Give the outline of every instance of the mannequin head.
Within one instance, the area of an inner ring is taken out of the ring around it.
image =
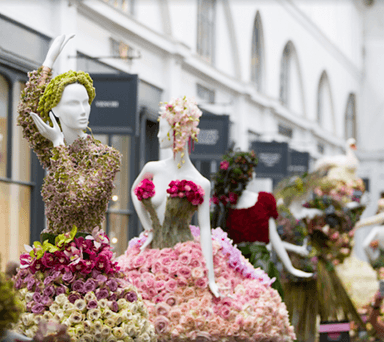
[[[158,134],[157,136],[159,141],[159,145],[161,149],[171,148],[173,146],[174,140],[173,130],[171,126],[165,118],[160,117],[159,120],[159,129]]]
[[[89,97],[85,87],[78,83],[74,83],[66,86],[63,92],[59,103],[55,107],[51,109],[53,113],[60,121],[61,125],[73,130],[84,130],[87,128],[90,111]]]
[[[199,130],[197,127],[199,122],[199,118],[202,113],[198,107],[194,99],[185,97],[174,99],[167,103],[161,103],[160,113],[160,117],[166,120],[174,132],[169,133],[174,137],[173,142],[173,153],[183,152],[188,141],[197,141],[197,135],[199,134]]]
[[[95,96],[95,89],[93,86],[93,82],[89,75],[81,71],[77,72],[71,70],[59,75],[50,81],[45,90],[43,95],[40,99],[38,109],[41,117],[45,122],[50,121],[49,116],[49,112],[52,110],[57,117],[68,122],[65,117],[66,115],[66,110],[72,111],[73,109],[69,110],[68,104],[70,103],[71,96],[75,95],[74,101],[78,102],[80,99],[84,107],[85,92],[88,97],[88,105],[90,106]],[[73,86],[70,90],[66,91],[66,87],[73,84],[77,84],[80,86]],[[60,103],[64,93],[66,94],[65,99],[66,104]],[[87,112],[87,108],[82,109],[78,108],[80,112],[83,111]],[[87,116],[87,122],[89,115],[89,110]],[[69,120],[71,115],[67,116]]]

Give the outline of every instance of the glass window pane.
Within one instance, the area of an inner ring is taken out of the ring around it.
[[[111,141],[111,145],[122,153],[121,169],[117,174],[115,180],[115,189],[113,190],[112,201],[110,201],[110,205],[109,209],[116,210],[124,210],[129,209],[129,202],[130,180],[130,164],[131,136],[113,135]]]
[[[13,130],[14,137],[13,156],[12,178],[18,180],[28,182],[31,180],[31,150],[27,141],[23,136],[21,128],[17,126],[17,128]],[[18,103],[20,95],[14,96],[17,102],[14,101],[14,108],[17,108]],[[25,87],[25,83],[19,81],[19,91],[21,92],[24,87]]]
[[[116,214],[110,213],[109,216],[109,237],[113,250],[116,254],[116,256],[122,255],[125,251],[128,245],[129,236],[128,232],[129,226],[128,228],[129,219],[128,215]]]
[[[7,128],[8,124],[9,92],[9,87],[8,83],[4,77],[0,74],[0,177],[6,177],[7,163]]]
[[[0,269],[3,270],[5,269],[5,266],[9,258],[9,249],[10,227],[10,215],[9,215],[11,207],[10,198],[10,184],[8,183],[0,182],[0,234],[1,238],[0,241],[1,261],[1,265]]]

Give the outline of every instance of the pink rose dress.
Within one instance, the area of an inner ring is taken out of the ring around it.
[[[215,298],[209,290],[206,264],[199,241],[200,231],[198,227],[190,226],[192,216],[202,202],[204,191],[191,181],[174,181],[169,184],[164,224],[160,224],[149,198],[154,195],[154,187],[148,185],[149,180],[145,180],[134,191],[148,211],[153,223],[153,233],[154,237],[152,247],[140,252],[140,248],[147,238],[145,233],[131,240],[125,254],[119,258],[118,262],[126,277],[138,290],[147,306],[150,320],[154,325],[160,341],[273,341],[278,342],[295,340],[295,335],[289,322],[287,310],[278,293],[271,286],[272,281],[263,270],[254,268],[228,238],[226,233],[219,228],[212,230],[213,257],[215,278],[222,294],[220,298]]]

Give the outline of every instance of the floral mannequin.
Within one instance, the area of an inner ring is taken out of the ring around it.
[[[16,327],[19,332],[40,341],[46,341],[54,339],[50,334],[54,329],[63,338],[93,342],[120,338],[126,342],[136,338],[154,342],[156,338],[154,328],[147,319],[147,312],[142,300],[134,287],[126,282],[116,262],[107,236],[100,227],[105,217],[105,212],[114,187],[113,180],[120,167],[120,153],[112,147],[105,145],[83,132],[87,127],[91,103],[95,96],[95,91],[91,77],[83,72],[68,71],[51,79],[51,68],[63,47],[71,37],[61,36],[55,39],[47,54],[43,66],[29,74],[29,79],[20,99],[18,123],[22,128],[25,137],[47,171],[42,191],[46,209],[47,227],[41,234],[41,242],[35,241],[32,247],[26,245],[27,253],[20,256],[20,269],[15,277],[15,284],[25,309]],[[126,314],[127,310],[136,311],[135,318]],[[64,336],[66,328],[69,336]],[[39,320],[43,324],[38,327]]]
[[[205,202],[198,207],[198,219],[201,231],[201,240],[202,250],[207,263],[208,268],[209,286],[213,294],[217,297],[220,295],[219,290],[215,282],[213,270],[212,247],[209,214],[209,202],[210,182],[199,173],[191,162],[187,148],[183,148],[173,157],[160,161],[147,163],[133,184],[132,189],[132,198],[137,213],[144,228],[148,233],[148,238],[145,243],[141,248],[143,250],[153,241],[152,222],[150,216],[134,194],[134,190],[144,178],[151,177],[157,190],[155,196],[151,199],[156,210],[160,223],[163,223],[164,219],[167,195],[166,188],[171,181],[177,179],[186,179],[192,181],[202,187],[205,193]],[[160,118],[159,132],[158,136],[161,149],[171,148],[174,143],[172,128],[166,119]]]
[[[188,152],[199,131],[197,127],[201,113],[194,101],[185,97],[163,104],[161,111],[159,135],[160,148],[173,148],[174,156],[169,159],[147,163],[133,185],[132,197],[139,217],[145,231],[137,238],[132,239],[125,254],[119,258],[119,263],[124,271],[128,280],[140,289],[149,311],[149,318],[153,322],[160,341],[179,340],[197,341],[214,340],[223,341],[232,336],[233,341],[252,341],[257,342],[266,340],[287,341],[294,339],[285,308],[278,293],[270,286],[273,281],[262,269],[256,269],[245,259],[220,228],[211,230],[209,204],[210,182],[201,175],[192,164]],[[194,212],[196,212],[200,227],[189,226]],[[264,325],[257,324],[261,320],[269,323]],[[265,309],[272,306],[274,310]]]
[[[253,185],[256,175],[253,170],[257,165],[257,159],[253,152],[239,152],[229,151],[224,157],[220,165],[220,169],[214,176],[215,181],[213,199],[214,206],[213,219],[213,224],[225,227],[229,236],[255,267],[262,267],[272,277],[276,277],[273,287],[278,290],[283,298],[283,290],[279,280],[279,273],[269,256],[269,250],[274,249],[287,270],[296,277],[311,278],[311,273],[304,272],[293,267],[286,250],[289,250],[302,255],[308,255],[306,245],[300,246],[282,242],[277,232],[275,220],[277,218],[276,203],[273,195],[265,192],[256,193],[249,190]]]

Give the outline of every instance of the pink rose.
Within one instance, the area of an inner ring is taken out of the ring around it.
[[[179,262],[184,265],[188,265],[190,263],[191,259],[191,254],[189,253],[184,253],[179,256]]]
[[[183,277],[187,279],[191,276],[191,269],[189,267],[185,266],[181,266],[178,271],[178,276]]]
[[[227,170],[229,166],[229,162],[225,160],[223,160],[220,164],[220,169],[225,170]]]
[[[208,283],[207,279],[205,278],[200,278],[198,279],[197,279],[195,283],[198,288],[205,289],[207,287]]]
[[[169,313],[169,316],[172,321],[179,322],[182,314],[181,310],[178,308],[172,308]]]
[[[189,300],[187,299],[191,299],[195,297],[195,292],[194,288],[190,287],[186,287],[188,288],[184,289],[183,294],[184,299]]]
[[[200,278],[202,278],[204,276],[204,272],[202,268],[200,267],[196,267],[194,268],[193,268],[191,273],[193,278],[195,279]]]
[[[134,258],[133,265],[133,267],[138,268],[144,265],[144,264],[146,260],[144,256],[142,255],[138,255],[138,256]]]
[[[170,292],[173,293],[177,286],[177,284],[176,280],[172,279],[168,280],[165,284],[165,290],[168,292]]]
[[[174,294],[170,293],[168,293],[168,294],[164,296],[164,302],[170,306],[174,306],[178,304],[177,298]]]
[[[157,316],[154,323],[156,333],[160,335],[163,334],[167,333],[169,328],[169,321],[166,317],[162,316]]]
[[[168,304],[164,303],[158,303],[156,306],[156,314],[159,316],[167,316],[171,308]]]

